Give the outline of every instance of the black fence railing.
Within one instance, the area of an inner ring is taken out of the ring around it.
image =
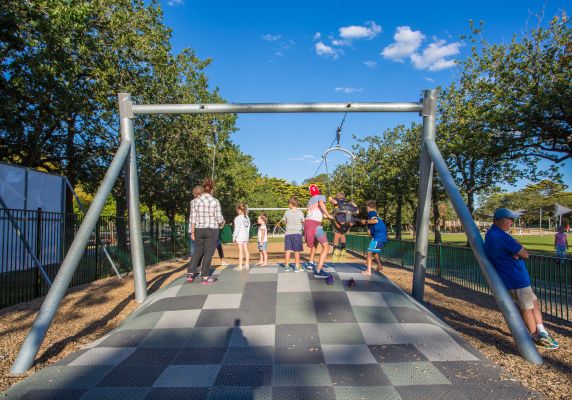
[[[67,214],[44,212],[40,209],[35,211],[0,209],[0,308],[31,300],[43,296],[47,293],[48,287],[28,250],[8,217],[9,212],[34,253],[52,280],[56,275],[63,259],[84,217],[80,214]],[[131,271],[131,263],[128,222],[124,217],[102,216],[98,221],[97,225],[87,245],[69,287],[85,284],[115,274],[103,249],[104,245],[117,270],[122,273]],[[166,221],[156,221],[152,224],[147,220],[142,223],[145,260],[148,265],[188,253],[188,241],[186,224],[176,223],[171,225]]]
[[[542,312],[572,322],[572,259],[531,254],[529,258],[525,263],[531,278],[531,285],[538,298]],[[442,277],[455,283],[483,293],[492,294],[471,249],[467,247],[429,244],[426,273]],[[382,259],[409,269],[413,269],[415,243],[411,241],[387,240],[382,253]],[[367,236],[355,235],[347,235],[347,248],[364,256],[371,239]],[[329,241],[333,239],[332,233],[328,232]]]

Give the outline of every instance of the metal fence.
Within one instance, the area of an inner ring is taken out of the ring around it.
[[[48,287],[20,237],[7,217],[10,212],[30,247],[52,280],[57,273],[60,265],[83,219],[82,214],[66,214],[37,211],[13,210],[0,209],[0,308],[31,300],[43,296],[47,293]],[[109,261],[102,250],[104,245],[119,272],[124,273],[131,271],[131,263],[128,222],[124,217],[101,216],[73,277],[70,288],[110,276],[114,274]],[[177,223],[172,225],[165,221],[156,221],[152,226],[147,220],[142,224],[145,255],[147,265],[189,253],[186,224]]]
[[[531,254],[529,259],[525,261],[526,266],[531,278],[531,285],[539,300],[539,304],[542,312],[568,321],[572,321],[572,259],[568,258],[564,259],[540,255]],[[471,249],[466,247],[429,244],[426,273],[438,276],[465,287],[488,294],[492,294]],[[413,269],[415,243],[411,241],[387,240],[382,253],[382,259],[409,269]],[[370,237],[357,235],[347,235],[347,248],[361,255],[365,255],[370,241]],[[333,234],[328,232],[329,241],[333,241]]]

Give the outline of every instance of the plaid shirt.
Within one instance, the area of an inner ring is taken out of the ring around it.
[[[189,225],[198,228],[204,228],[219,229],[220,224],[224,223],[224,219],[222,215],[221,208],[219,201],[211,195],[207,193],[203,193],[203,194],[191,201],[190,208],[191,208]]]

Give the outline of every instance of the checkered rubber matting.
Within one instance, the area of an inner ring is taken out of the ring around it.
[[[202,285],[198,282],[186,283],[183,277],[151,296],[117,329],[54,365],[45,368],[8,390],[4,395],[7,399],[96,399],[100,400],[113,399],[313,399],[524,399],[539,397],[514,381],[505,379],[506,373],[463,340],[458,335],[383,276],[362,277],[360,264],[327,264],[335,279],[333,286],[314,278],[311,272],[286,272],[278,266],[236,271],[231,267],[216,270],[219,281],[211,285]],[[348,288],[348,281],[353,278],[356,285]]]

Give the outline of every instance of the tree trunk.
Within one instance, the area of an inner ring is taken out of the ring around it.
[[[396,221],[396,239],[401,241],[402,237],[401,227],[402,225],[402,216],[403,200],[403,196],[402,194],[398,194],[397,200]]]

